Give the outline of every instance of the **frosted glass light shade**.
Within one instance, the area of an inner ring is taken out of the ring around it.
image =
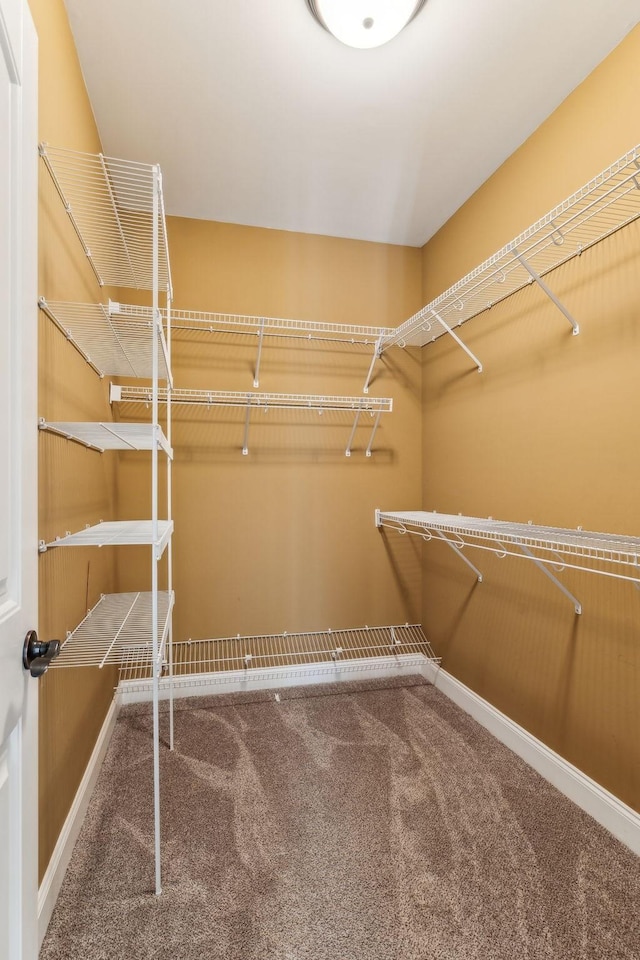
[[[344,44],[359,48],[372,48],[382,45],[398,35],[407,24],[425,4],[426,0],[307,0],[308,5],[316,18],[324,28]]]

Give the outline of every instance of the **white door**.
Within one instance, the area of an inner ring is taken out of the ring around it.
[[[27,630],[37,627],[37,487],[36,482],[37,398],[36,291],[37,275],[37,41],[26,0],[0,0],[0,960],[36,960],[37,946],[37,683],[22,666],[22,648]]]

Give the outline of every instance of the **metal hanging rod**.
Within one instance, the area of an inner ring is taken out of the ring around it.
[[[102,521],[95,525],[87,525],[84,530],[74,533],[69,532],[49,542],[41,541],[38,549],[41,553],[53,547],[82,546],[145,545],[154,546],[156,559],[161,556],[173,531],[173,522],[166,520],[156,520],[157,533],[154,534],[154,522],[150,520],[134,520],[130,521]]]
[[[380,349],[380,354],[392,346],[424,345],[444,335],[452,335],[481,371],[481,363],[453,332],[459,326],[520,290],[535,281],[566,317],[576,335],[579,331],[578,323],[542,279],[552,271],[640,217],[640,144],[620,158],[513,240],[394,330],[392,334],[384,337]]]
[[[122,667],[133,663],[145,666],[151,672],[153,665],[152,618],[153,592],[132,593],[103,595],[76,628],[68,633],[55,664],[56,668],[87,667],[92,666],[100,668],[114,664]],[[162,666],[174,600],[173,592],[159,591],[157,595],[158,635],[158,661]]]
[[[207,408],[216,407],[237,407],[246,409],[242,454],[248,455],[248,439],[251,409],[259,409],[265,411],[269,409],[300,409],[322,413],[326,411],[343,411],[355,413],[355,418],[344,456],[351,457],[353,439],[362,414],[366,413],[375,418],[370,437],[365,453],[371,458],[373,441],[378,428],[381,414],[392,412],[393,402],[391,398],[380,398],[261,393],[177,389],[170,392],[171,405],[193,405]],[[149,403],[151,397],[148,388],[123,386],[111,384],[110,402]],[[166,400],[167,390],[159,390],[159,400]]]
[[[437,664],[441,661],[435,654],[420,625],[398,625],[308,632],[243,636],[183,641],[174,644],[174,674],[182,687],[192,677],[195,684],[200,683],[203,675],[229,674],[240,671],[250,674],[260,670],[307,665],[326,665],[337,666],[341,664],[364,663],[377,659],[409,660],[417,665],[429,661]],[[149,664],[131,662],[123,664],[120,674],[121,681],[139,680],[149,676]]]
[[[373,347],[373,355],[362,392],[367,393],[375,361],[380,355],[380,344],[393,333],[393,328],[266,317],[180,310],[171,309],[171,331],[205,332],[210,334],[219,333],[249,334],[258,338],[257,356],[254,374],[254,387],[259,387],[259,376],[263,341],[265,337],[298,339],[344,343]],[[112,315],[128,318],[149,318],[149,308],[124,304],[110,301],[109,310]]]
[[[551,571],[560,572],[566,568],[607,576],[640,584],[640,538],[611,534],[518,523],[422,511],[388,512],[375,510],[376,527],[388,527],[402,533],[416,534],[428,541],[437,537],[454,549],[472,568],[480,581],[483,577],[461,552],[466,546],[489,551],[499,557],[511,556],[525,558],[535,563],[573,603],[577,613],[581,612],[581,604],[560,582]]]
[[[171,297],[171,278],[161,173],[158,166],[127,161],[98,154],[81,153],[41,143],[39,151],[100,285],[110,285],[152,290],[154,283],[153,250],[154,202],[158,210],[158,256],[157,283]]]
[[[152,339],[153,325],[152,312],[146,319],[131,321],[114,318],[109,314],[108,305],[53,301],[41,297],[38,302],[39,307],[56,325],[99,376],[122,376],[149,379],[153,378],[153,346]],[[158,373],[160,378],[172,384],[168,347],[160,316],[156,324],[159,337]]]
[[[106,450],[151,450],[155,444],[171,458],[173,454],[160,425],[149,423],[95,422],[49,422],[42,418],[38,422],[39,429],[53,433],[80,444],[88,448],[102,453]]]

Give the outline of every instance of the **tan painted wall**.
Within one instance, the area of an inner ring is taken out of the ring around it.
[[[463,352],[444,338],[423,351],[424,508],[640,536],[638,412],[640,404],[640,284],[640,223],[636,223],[549,276],[546,280],[580,322],[581,334],[573,338],[568,323],[538,289],[530,287],[464,326],[463,338],[484,363],[485,373],[477,374]],[[640,806],[640,593],[628,584],[568,571],[562,580],[583,602],[584,614],[577,618],[570,603],[531,565],[475,551],[486,582],[474,585],[473,576],[445,546],[428,545],[424,550],[423,624],[449,671],[636,809]],[[424,303],[433,298],[639,141],[638,106],[640,91],[640,27],[636,29],[424,247]],[[389,509],[406,506],[397,496],[386,503]]]
[[[40,877],[45,870],[89,758],[113,693],[114,675],[93,670],[73,671],[51,670],[40,681],[39,796]],[[62,0],[29,0],[39,38],[39,137],[50,144],[96,152],[100,145]],[[94,453],[49,434],[40,433],[39,485],[40,537],[46,540],[101,519],[112,519],[115,501],[115,458]],[[62,637],[75,627],[100,594],[115,589],[114,551],[51,550],[40,556],[40,592],[39,631],[41,638]],[[44,314],[39,312],[39,415],[50,420],[99,420],[111,418],[104,385]],[[39,292],[47,298],[97,302],[101,294],[46,170],[41,164],[39,208]]]
[[[420,497],[420,368],[418,356],[398,354],[378,364],[370,395],[394,397],[395,411],[382,419],[372,458],[364,457],[372,418],[357,434],[351,459],[343,455],[353,420],[352,415],[269,411],[253,413],[247,457],[241,455],[245,417],[243,410],[183,411],[176,412],[174,477],[175,639],[322,629],[419,620],[419,570],[415,548],[403,542],[388,554],[381,548],[373,520],[374,507],[394,496],[417,507]],[[169,219],[169,236],[177,308],[379,325],[397,324],[419,306],[421,293],[420,250],[183,219]],[[261,391],[361,396],[372,347],[265,340],[259,385]],[[175,334],[175,386],[252,391],[257,337]],[[148,493],[142,466],[130,456],[119,458],[119,512],[133,516],[144,511]],[[141,556],[135,588],[146,585],[147,568]],[[130,555],[125,573],[131,583]]]

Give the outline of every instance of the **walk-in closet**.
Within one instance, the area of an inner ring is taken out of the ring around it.
[[[640,326],[640,1],[543,4],[537,11],[503,1],[290,0],[274,5],[113,0],[0,0],[0,38],[8,67],[8,117],[24,131],[5,168],[28,200],[7,205],[8,249],[25,233],[7,282],[7,355],[25,357],[25,399],[8,406],[12,419],[38,404],[22,461],[5,479],[9,495],[29,480],[38,542],[7,511],[5,608],[11,609],[11,558],[25,551],[38,605],[19,641],[20,674],[3,714],[9,732],[0,742],[0,840],[9,862],[27,864],[17,893],[0,873],[0,908],[20,917],[0,940],[0,960],[98,960],[105,957],[243,960],[632,959],[640,955],[640,512],[637,505]],[[29,261],[29,183],[38,227]]]

